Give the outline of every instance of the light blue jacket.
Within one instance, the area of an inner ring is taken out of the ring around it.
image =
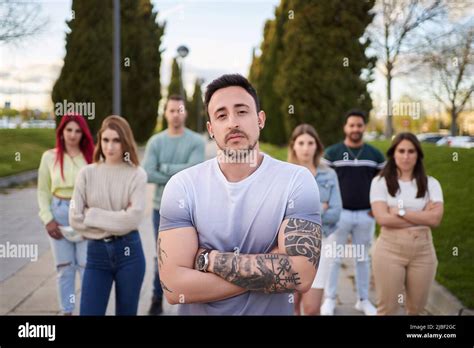
[[[320,164],[317,169],[317,173],[315,178],[319,188],[321,203],[328,203],[328,209],[321,214],[322,220],[323,235],[326,237],[333,233],[336,229],[342,209],[342,202],[338,180],[336,172],[331,168],[323,164]]]

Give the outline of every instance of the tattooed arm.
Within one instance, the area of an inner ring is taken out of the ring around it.
[[[238,295],[248,290],[227,281],[212,273],[204,273],[194,269],[195,256],[198,250],[198,239],[196,230],[192,227],[184,227],[159,232],[157,246],[158,263],[162,287],[165,297],[170,304],[187,303],[203,303],[217,301]]]
[[[255,291],[261,291],[267,293],[296,292],[305,292],[309,290],[313,282],[318,267],[321,250],[321,228],[318,224],[303,220],[291,218],[281,223],[278,238],[279,253],[261,254],[239,254],[214,251],[210,253],[209,271],[238,286]]]

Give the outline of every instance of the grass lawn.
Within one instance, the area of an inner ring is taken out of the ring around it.
[[[439,227],[433,230],[433,238],[439,263],[436,277],[437,281],[445,286],[469,308],[474,308],[474,191],[474,150],[442,147],[429,144],[422,144],[425,155],[425,166],[427,173],[440,181],[443,191],[445,203],[445,211],[442,223]],[[286,161],[287,149],[278,147],[268,144],[261,144],[261,149],[276,158]],[[385,153],[389,146],[389,141],[377,141],[370,143]]]
[[[0,129],[0,177],[6,176],[21,172],[38,168],[41,158],[42,153],[46,150],[54,147],[55,141],[55,129]]]

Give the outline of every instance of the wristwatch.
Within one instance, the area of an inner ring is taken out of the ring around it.
[[[209,264],[209,255],[212,250],[213,249],[205,249],[198,255],[197,262],[197,270],[198,270],[202,272],[207,272]]]
[[[404,217],[406,214],[406,210],[402,208],[398,210],[398,214],[396,214],[400,217]]]

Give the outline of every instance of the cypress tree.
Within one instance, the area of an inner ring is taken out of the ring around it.
[[[276,77],[280,72],[278,68],[282,59],[284,26],[288,18],[288,0],[283,0],[275,11],[275,19],[267,21],[264,28],[264,39],[261,45],[261,55],[257,58],[254,53],[249,75],[249,79],[256,87],[261,103],[261,107],[266,113],[267,118],[265,127],[262,131],[261,136],[262,141],[270,142],[279,145],[285,144],[289,135],[285,129],[284,114],[281,107],[283,100],[275,86]]]
[[[122,116],[128,119],[136,140],[140,142],[146,141],[153,133],[157,120],[158,103],[161,98],[160,83],[160,74],[161,54],[160,50],[161,38],[164,32],[164,27],[156,23],[157,12],[153,12],[153,8],[150,0],[121,0],[121,27],[122,43],[121,47],[123,64],[121,73],[122,83]]]
[[[74,0],[72,4],[73,18],[66,22],[70,30],[66,35],[66,54],[60,75],[52,90],[52,99],[54,104],[66,102],[71,103],[94,103],[95,115],[89,117],[88,123],[94,136],[98,130],[103,119],[112,112],[112,16],[103,14],[112,14],[112,4],[111,0],[98,2],[89,0]],[[57,125],[60,121],[60,117],[56,117]]]
[[[170,82],[168,86],[168,91],[167,96],[175,95],[179,95],[183,97],[185,101],[186,108],[188,108],[189,104],[187,100],[186,92],[183,84],[183,89],[181,92],[181,70],[179,64],[178,66],[177,58],[173,58],[171,69],[171,77]],[[167,128],[167,123],[166,119],[163,114],[162,123],[162,128],[163,130]]]
[[[289,135],[295,126],[301,123],[309,123],[317,129],[324,143],[328,145],[341,140],[344,112],[351,108],[358,107],[368,111],[372,108],[372,102],[366,87],[371,80],[371,74],[376,59],[366,57],[365,50],[370,44],[369,40],[359,41],[374,16],[368,13],[374,4],[374,0],[365,1],[353,0],[339,0],[310,2],[302,0],[289,0],[288,7],[293,12],[293,18],[285,22],[284,30],[282,60],[278,67],[275,84],[278,93],[283,99],[279,109],[288,117],[284,117],[286,129]]]
[[[189,103],[187,111],[188,111],[188,121],[187,123],[189,128],[199,133],[206,132],[206,124],[207,118],[204,107],[202,91],[201,87],[202,85],[202,80],[198,78],[195,81],[194,90],[192,98]],[[199,125],[199,119],[200,121],[200,128]]]
[[[66,36],[66,54],[60,75],[53,88],[52,97],[54,103],[61,103],[65,100],[72,103],[94,103],[95,115],[87,121],[93,134],[97,133],[103,119],[112,113],[112,89],[113,77],[112,73],[113,27],[113,0],[72,0],[73,18],[66,23],[70,29]],[[128,119],[137,141],[144,142],[153,132],[156,124],[157,106],[160,96],[160,80],[159,69],[161,62],[161,53],[159,49],[164,28],[155,22],[157,13],[153,12],[150,0],[121,0],[121,72],[122,116]]]

